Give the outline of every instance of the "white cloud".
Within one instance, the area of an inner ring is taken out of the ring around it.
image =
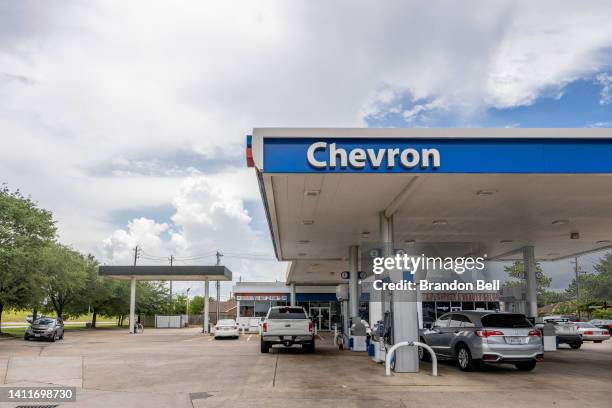
[[[612,103],[612,76],[606,73],[602,73],[596,76],[596,82],[602,86],[600,94],[600,105],[606,105]]]
[[[127,228],[114,231],[104,242],[103,261],[112,264],[131,264],[134,255],[133,250],[137,244],[143,250],[143,257],[138,261],[142,264],[167,264],[171,254],[177,258],[176,264],[214,264],[214,251],[220,250],[224,253],[223,264],[228,266],[234,273],[235,281],[239,276],[246,280],[261,280],[282,279],[286,265],[268,260],[262,260],[260,254],[267,255],[270,260],[273,252],[266,236],[252,229],[250,225],[251,219],[244,206],[244,202],[238,191],[220,177],[197,176],[184,181],[173,200],[174,213],[171,217],[172,223],[159,223],[151,219],[137,218],[128,223]],[[202,287],[194,283],[177,283],[175,287],[178,291],[194,286],[193,294],[201,293]],[[223,293],[227,294],[230,289],[228,285],[224,285]]]
[[[411,118],[438,108],[466,117],[492,106],[507,107],[531,103],[540,95],[559,95],[566,83],[601,72],[610,61],[608,52],[612,43],[612,8],[607,1],[582,2],[580,7],[569,1],[498,1],[450,2],[382,1],[374,7],[370,2],[346,1],[319,3],[303,1],[192,2],[170,7],[166,1],[97,1],[39,2],[3,2],[0,23],[0,178],[30,194],[55,213],[63,240],[81,249],[102,255],[101,243],[118,228],[112,214],[118,211],[174,203],[186,246],[203,234],[209,238],[224,226],[249,235],[247,215],[237,203],[259,199],[255,177],[245,169],[227,168],[211,177],[223,182],[222,192],[233,197],[210,203],[215,208],[198,203],[187,197],[209,197],[199,175],[210,175],[210,168],[164,162],[166,155],[178,152],[195,152],[205,159],[243,162],[245,134],[255,126],[362,126],[364,116],[385,109]],[[418,106],[406,110],[393,101],[409,94]],[[170,221],[155,219],[155,226]]]

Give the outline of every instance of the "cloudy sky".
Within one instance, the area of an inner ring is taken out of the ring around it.
[[[220,248],[227,254],[223,261],[245,280],[283,279],[285,265],[270,261],[272,250],[254,176],[244,165],[244,137],[254,126],[543,127],[611,127],[612,115],[612,4],[608,1],[446,1],[244,1],[220,2],[94,1],[34,1],[0,0],[0,181],[31,195],[40,205],[54,211],[62,241],[96,255],[104,263],[127,263],[136,244],[142,245],[147,262],[154,263],[172,253],[193,262],[213,262],[212,251]],[[558,264],[553,285],[560,288],[567,284],[569,264]]]

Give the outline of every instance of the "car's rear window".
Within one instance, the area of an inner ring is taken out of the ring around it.
[[[521,314],[490,314],[482,317],[481,319],[483,327],[504,328],[529,328],[533,327],[531,323],[527,320],[525,316]]]
[[[582,322],[575,325],[579,328],[595,328],[595,326],[589,323],[586,323]]]
[[[218,325],[234,325],[237,323],[232,319],[221,319],[223,320],[219,320]]]
[[[49,325],[54,323],[54,321],[53,319],[49,319],[41,318],[36,320],[35,320],[33,324],[38,325]]]
[[[290,307],[282,307],[280,308],[275,308],[270,310],[268,318],[271,319],[307,319],[307,316],[302,308]]]

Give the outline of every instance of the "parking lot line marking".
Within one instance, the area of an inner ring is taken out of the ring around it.
[[[251,340],[251,336],[253,335],[249,335],[247,338],[247,342]]]
[[[214,336],[208,339],[209,342],[213,340],[214,340]]]

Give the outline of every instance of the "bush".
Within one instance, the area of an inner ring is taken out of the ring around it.
[[[599,308],[601,309],[596,309],[592,311],[592,317],[596,319],[612,319],[612,309],[608,308],[609,309],[603,309]]]

